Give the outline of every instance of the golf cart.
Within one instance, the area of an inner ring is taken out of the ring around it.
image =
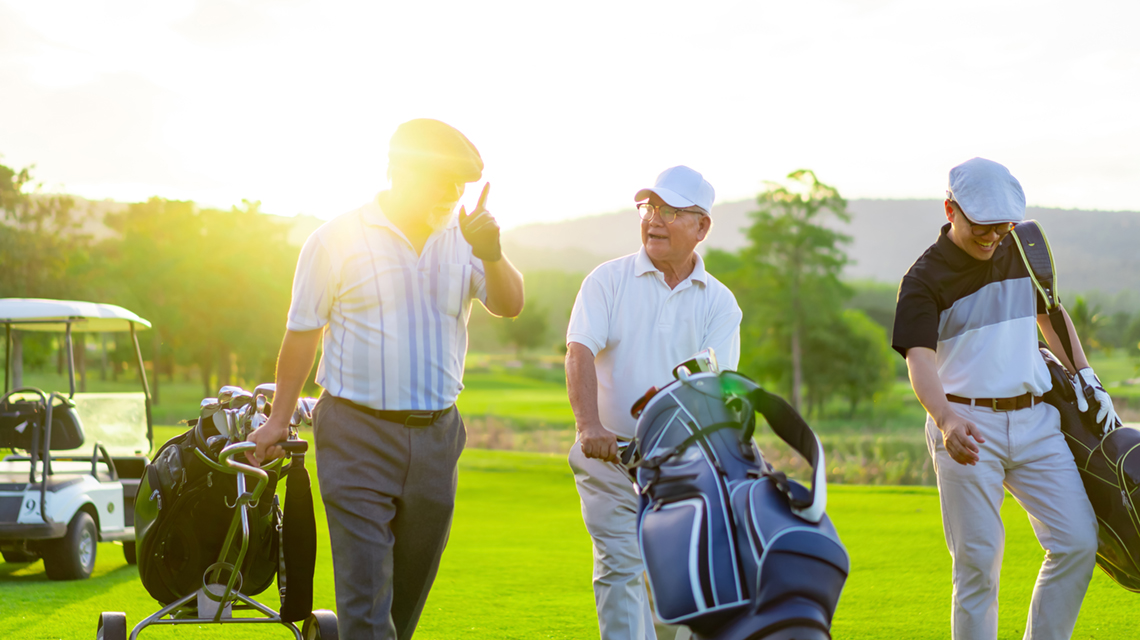
[[[128,563],[135,564],[134,502],[153,442],[149,389],[135,331],[150,328],[150,323],[124,308],[112,305],[72,301],[0,298],[0,319],[6,343],[4,393],[0,400],[0,448],[12,451],[0,460],[0,550],[6,562],[30,562],[42,557],[47,576],[52,580],[88,579],[94,567],[98,541],[121,541]],[[72,337],[75,332],[130,332],[138,362],[141,391],[125,393],[77,393]],[[12,331],[63,333],[69,383],[68,394],[29,387],[10,389]]]

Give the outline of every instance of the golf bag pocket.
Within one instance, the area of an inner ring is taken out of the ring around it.
[[[785,493],[777,486],[782,483],[799,484],[776,474],[739,484],[733,490],[731,502],[736,519],[739,554],[749,596],[758,612],[762,612],[770,606],[794,598],[815,611],[821,624],[829,626],[849,570],[849,557],[827,515],[815,523],[807,522],[791,513]]]
[[[662,505],[656,509],[642,513],[639,534],[644,563],[649,576],[658,614],[664,621],[679,621],[703,611],[713,599],[708,542],[705,532],[708,525],[708,507],[701,495]],[[654,583],[653,576],[670,575],[670,581]]]

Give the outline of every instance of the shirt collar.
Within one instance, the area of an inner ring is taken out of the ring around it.
[[[640,276],[650,273],[662,273],[653,264],[648,255],[643,244],[639,250],[635,262],[635,276]],[[694,251],[696,263],[692,272],[686,279],[698,282],[707,286],[707,273],[705,270],[703,259],[700,254]]]

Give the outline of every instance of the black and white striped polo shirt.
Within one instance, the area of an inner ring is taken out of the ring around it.
[[[1011,397],[1030,392],[1038,396],[1051,389],[1050,375],[1038,350],[1037,314],[1045,313],[1045,309],[1031,282],[1028,272],[1011,237],[1006,236],[996,249],[992,260],[977,260],[955,245],[947,235],[951,225],[945,224],[936,242],[911,267],[900,284],[891,346],[905,358],[908,348],[925,347],[936,350],[938,374],[946,393],[972,398]]]

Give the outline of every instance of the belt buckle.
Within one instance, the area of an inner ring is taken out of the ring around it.
[[[408,415],[405,419],[404,426],[410,428],[425,428],[432,425],[434,422],[434,412],[416,412]]]
[[[1016,410],[1016,399],[1013,399],[1012,406],[1011,408],[1002,408],[998,405],[1000,400],[1008,400],[1004,398],[991,398],[991,402],[992,410],[996,412],[1007,412],[1011,411]]]

